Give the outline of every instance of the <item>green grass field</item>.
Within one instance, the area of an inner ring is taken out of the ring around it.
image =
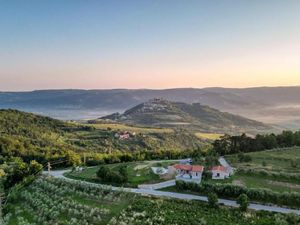
[[[286,148],[270,150],[258,152],[246,153],[248,155],[252,158],[251,162],[243,163],[238,162],[238,157],[235,155],[226,156],[226,158],[234,167],[239,168],[263,169],[265,170],[277,172],[281,172],[300,173],[300,147],[294,147],[290,148]]]
[[[145,161],[143,162],[135,162],[125,163],[111,164],[105,165],[114,171],[118,171],[121,166],[126,165],[128,174],[128,183],[124,186],[135,187],[141,184],[147,184],[156,183],[166,180],[158,175],[154,174],[151,169],[151,167],[158,167],[162,166],[166,168],[169,165],[176,163],[176,161]],[[75,179],[89,181],[98,183],[99,181],[96,175],[97,170],[98,172],[99,167],[92,167],[85,170],[81,172],[71,172],[64,174],[68,177]]]
[[[231,155],[225,157],[230,163],[234,167],[238,169],[243,169],[257,171],[261,171],[261,170],[269,172],[292,174],[300,175],[300,147],[294,147],[290,148],[286,148],[270,150],[258,152],[245,153],[251,157],[252,161],[248,162],[238,162],[238,155]],[[242,185],[246,186],[250,188],[266,188],[270,189],[274,191],[283,192],[285,191],[290,192],[300,192],[300,184],[299,180],[289,179],[282,177],[275,177],[259,174],[252,174],[237,173],[231,179],[233,184]]]

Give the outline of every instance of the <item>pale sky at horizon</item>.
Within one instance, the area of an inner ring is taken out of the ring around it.
[[[191,0],[187,1],[165,0],[98,1],[94,0],[27,0],[0,0],[0,91],[34,90],[39,89],[67,89],[72,88],[87,89],[134,88],[152,88],[156,89],[182,87],[217,87],[294,86],[300,85],[300,0],[222,0],[211,1]]]

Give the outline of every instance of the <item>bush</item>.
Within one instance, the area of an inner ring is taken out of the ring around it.
[[[237,172],[240,174],[245,174],[251,176],[265,176],[269,177],[273,179],[278,179],[286,181],[292,180],[295,181],[300,181],[300,173],[293,173],[277,172],[273,172],[261,169],[253,169],[239,168]]]
[[[249,205],[249,200],[247,195],[246,194],[242,194],[238,197],[237,202],[240,206],[241,211],[246,211]]]
[[[208,202],[211,207],[214,208],[218,207],[218,196],[214,193],[212,192],[208,194]]]
[[[248,162],[252,161],[252,159],[250,155],[246,155],[243,153],[239,153],[238,156],[238,161],[241,162]]]
[[[104,182],[115,183],[122,184],[128,182],[127,166],[121,166],[118,172],[113,171],[107,167],[105,166],[100,166],[96,174],[99,179]]]

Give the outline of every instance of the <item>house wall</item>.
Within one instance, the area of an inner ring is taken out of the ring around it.
[[[230,176],[229,175],[229,174],[225,172],[221,171],[212,171],[212,179],[224,179]]]
[[[191,182],[200,183],[202,179],[202,172],[189,172],[182,170],[177,170],[177,173],[176,180],[182,180],[186,182]]]

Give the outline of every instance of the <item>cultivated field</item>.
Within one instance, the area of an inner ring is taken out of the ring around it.
[[[108,189],[93,187],[88,184],[84,184],[77,182],[72,182],[54,178],[41,177],[28,187],[18,192],[9,204],[10,213],[5,216],[5,220],[8,225],[18,225],[22,224],[31,225],[52,225],[56,224],[77,225],[86,225],[93,224],[106,225],[111,219],[130,204],[133,199],[133,196],[126,193],[114,192]]]
[[[131,126],[123,124],[117,123],[101,123],[97,124],[85,124],[96,128],[97,129],[108,129],[126,131],[140,133],[169,133],[173,132],[173,129],[165,128],[151,128],[145,127]]]
[[[250,211],[243,213],[236,209],[224,207],[214,208],[210,208],[207,203],[192,201],[186,201],[138,196],[133,194],[113,191],[95,186],[74,181],[69,181],[53,178],[41,177],[32,184],[18,192],[8,205],[10,212],[5,217],[5,224],[14,225],[102,225],[106,224],[113,225],[129,224],[132,225],[149,225],[153,224],[162,225],[171,225],[175,224],[186,225],[243,225],[247,224],[256,225],[273,225],[284,224],[297,225],[299,221],[298,217],[293,215],[285,215],[263,212],[256,212]]]
[[[213,133],[204,133],[198,132],[194,134],[199,138],[206,140],[215,140],[220,138],[223,134]]]

